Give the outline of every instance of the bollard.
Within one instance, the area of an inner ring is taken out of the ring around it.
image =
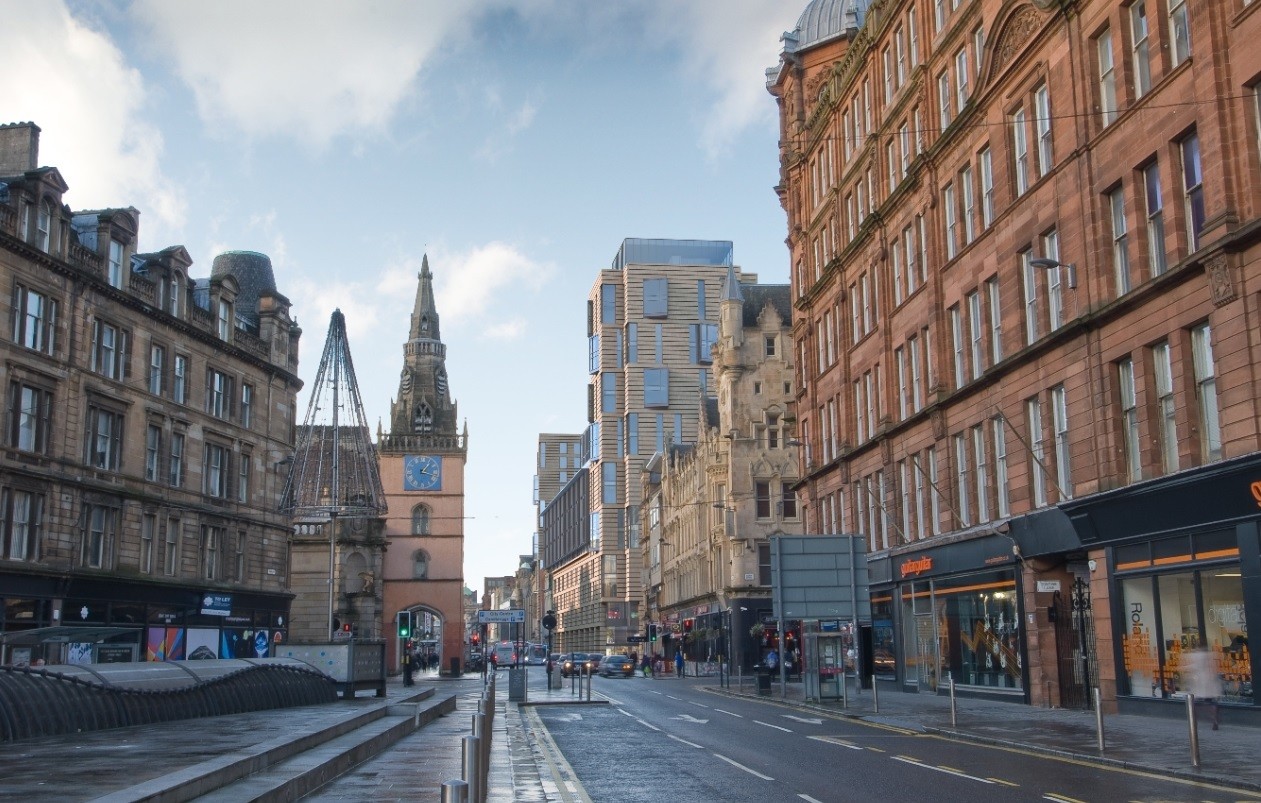
[[[441,803],[463,803],[470,802],[468,784],[461,780],[450,780],[443,782],[441,789]]]
[[[876,677],[873,673],[872,678],[873,706],[873,713],[879,714],[878,690],[876,683]]]
[[[1105,735],[1100,691],[1098,687],[1092,688],[1095,706],[1097,737],[1097,744],[1098,750],[1102,753],[1105,749]]]
[[[480,752],[479,759],[479,768],[483,767],[488,761],[488,749],[490,742],[490,736],[487,726],[486,718],[484,714],[479,712],[473,715],[473,730],[472,735],[479,740],[479,746]]]
[[[955,683],[952,675],[949,679],[950,705],[951,719],[951,724],[952,728],[957,728],[957,711],[955,691]]]
[[[470,803],[479,803],[481,796],[481,783],[482,777],[480,755],[481,751],[480,740],[477,736],[463,736],[462,741],[462,778],[468,786],[467,792]]]
[[[592,672],[588,668],[586,680],[586,698],[587,702],[592,702],[592,689],[591,685],[592,681]]]
[[[1193,694],[1188,693],[1186,696],[1186,702],[1188,721],[1192,766],[1197,769],[1200,768],[1200,756],[1198,738],[1198,729],[1195,716],[1194,708],[1195,698]]]

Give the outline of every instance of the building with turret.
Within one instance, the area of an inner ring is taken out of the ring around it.
[[[392,617],[402,610],[412,611],[415,619],[433,623],[433,637],[439,644],[444,669],[463,659],[465,636],[463,631],[464,473],[467,456],[467,426],[461,427],[448,379],[446,356],[433,289],[433,278],[426,255],[422,262],[397,393],[391,406],[390,431],[377,434],[380,472],[388,506],[383,586],[385,616]],[[398,639],[391,639],[390,661],[398,668]]]

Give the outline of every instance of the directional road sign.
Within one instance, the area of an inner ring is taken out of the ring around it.
[[[505,609],[501,610],[478,610],[478,620],[479,624],[497,623],[525,623],[525,613],[524,609]]]

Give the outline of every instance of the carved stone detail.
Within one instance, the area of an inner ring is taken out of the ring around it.
[[[1231,275],[1231,267],[1226,254],[1217,254],[1208,258],[1204,263],[1204,269],[1209,281],[1211,298],[1215,306],[1220,307],[1238,299],[1238,293]]]
[[[934,439],[939,440],[944,440],[946,436],[946,423],[943,413],[939,410],[935,410],[930,414],[930,418]]]
[[[1043,23],[1043,15],[1032,6],[1025,6],[1013,14],[1009,19],[994,50],[994,74],[1004,69],[1021,49],[1026,46]]]

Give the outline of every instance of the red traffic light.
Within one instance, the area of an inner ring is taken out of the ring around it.
[[[689,618],[684,620],[683,624],[684,628],[684,631],[690,633],[693,628],[694,620]]]

